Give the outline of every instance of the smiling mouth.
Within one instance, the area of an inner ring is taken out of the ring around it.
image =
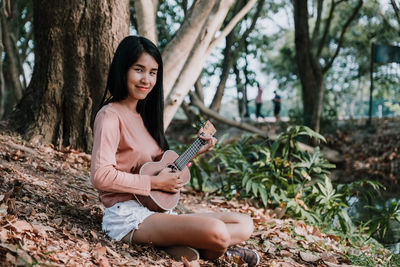
[[[147,87],[136,87],[140,90],[141,90],[145,91],[150,89]]]

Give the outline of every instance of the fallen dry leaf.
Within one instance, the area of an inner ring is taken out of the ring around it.
[[[151,246],[128,244],[111,240],[101,230],[101,224],[104,208],[98,200],[98,196],[90,182],[90,156],[77,150],[69,148],[58,150],[52,146],[30,147],[25,149],[22,139],[0,133],[0,208],[0,257],[10,265],[15,266],[29,265],[31,261],[39,266],[180,266],[205,267],[220,266],[222,267],[244,265],[240,258],[228,258],[223,256],[213,261],[200,260],[192,262],[175,262],[159,250]],[[370,248],[366,247],[354,249],[345,246],[337,236],[323,234],[318,228],[292,219],[282,219],[286,214],[286,208],[283,202],[275,211],[262,208],[254,200],[233,198],[228,201],[222,197],[187,189],[181,196],[181,207],[177,212],[224,212],[228,211],[244,213],[252,217],[255,229],[250,239],[240,245],[257,251],[261,258],[261,266],[306,266],[300,252],[318,255],[325,255],[326,265],[350,263],[342,256],[345,251],[354,251],[368,255]],[[22,150],[17,161],[5,157]],[[8,204],[13,202],[15,214],[7,214]],[[391,150],[384,158],[397,160]],[[313,266],[325,264],[321,262],[308,263]]]
[[[300,258],[305,261],[308,262],[316,262],[322,258],[318,255],[315,255],[311,253],[307,252],[305,252],[301,251],[299,254]]]
[[[18,221],[12,223],[11,225],[15,230],[17,232],[22,233],[28,231],[33,231],[33,228],[31,224],[27,222],[22,220],[18,220]]]

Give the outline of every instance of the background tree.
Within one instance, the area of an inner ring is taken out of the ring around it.
[[[183,1],[178,5],[181,9],[183,15],[178,14],[175,6],[174,12],[178,18],[173,21],[170,26],[175,27],[174,23],[178,24],[178,30],[171,33],[165,34],[165,23],[159,22],[161,33],[169,39],[164,48],[161,42],[161,45],[165,72],[164,87],[165,102],[166,100],[164,123],[167,128],[173,117],[191,88],[193,87],[202,71],[208,57],[216,46],[218,42],[227,36],[235,26],[251,9],[258,0],[252,0],[238,8],[227,25],[221,29],[228,12],[235,1],[229,1],[196,1],[188,8],[187,2]],[[134,23],[140,24],[138,18],[148,13],[154,12],[154,5],[142,5],[142,8],[135,10],[135,16]],[[155,32],[156,29],[144,31],[138,26],[137,30],[139,35],[149,37],[149,32]],[[167,10],[167,15],[170,9],[163,3],[159,4]],[[221,31],[217,37],[216,36],[217,31]],[[149,25],[156,25],[156,23],[149,23]]]
[[[163,0],[141,1],[129,1],[129,14],[126,1],[116,4],[103,3],[111,8],[96,7],[96,11],[89,12],[83,3],[66,2],[61,12],[58,2],[51,4],[38,1],[18,0],[4,2],[7,38],[11,40],[11,45],[7,45],[3,37],[4,49],[2,60],[5,83],[0,101],[0,113],[2,102],[6,112],[12,109],[16,100],[11,72],[16,73],[14,81],[20,84],[25,96],[10,120],[12,125],[32,141],[42,141],[66,146],[70,145],[88,150],[91,146],[91,122],[102,96],[110,58],[119,39],[128,34],[128,17],[135,32],[158,41],[166,67],[166,127],[181,105],[192,121],[194,116],[188,102],[183,100],[191,89],[191,104],[206,114],[228,124],[265,135],[257,128],[221,115],[222,99],[230,100],[229,106],[239,105],[239,114],[245,115],[248,99],[247,94],[260,73],[268,89],[270,80],[277,79],[279,83],[278,89],[295,88],[284,96],[296,95],[291,100],[285,98],[285,108],[303,97],[303,103],[324,103],[324,110],[334,109],[336,104],[344,110],[354,110],[350,114],[362,114],[363,89],[368,85],[366,64],[369,60],[368,52],[370,40],[384,40],[395,45],[394,30],[398,19],[395,6],[390,2],[392,9],[382,11],[378,21],[376,10],[380,10],[381,2],[368,1],[365,9],[360,9],[354,19],[354,27],[347,26],[362,1],[315,1],[308,5],[307,16],[300,21],[313,30],[308,36],[308,43],[304,65],[296,65],[294,22],[290,20],[273,33],[268,29],[274,21],[273,13],[284,14],[292,11],[288,1],[241,1],[167,1]],[[376,78],[377,97],[387,98],[395,93],[394,87],[398,81],[390,67],[379,66]],[[307,73],[320,87],[321,96],[312,92],[307,93],[299,81],[305,79],[299,75],[300,71]],[[33,26],[39,27],[39,39],[35,41],[35,59],[33,59]],[[320,110],[305,104],[306,117],[311,124],[311,113]],[[33,63],[37,64],[29,89],[25,90]],[[35,2],[35,11],[44,14],[49,20],[44,20],[42,15],[32,23],[33,7]],[[63,17],[66,10],[71,10],[75,17]],[[208,84],[210,80],[220,80],[216,86]],[[210,96],[214,96],[211,106],[206,106]],[[15,60],[8,60],[7,54],[13,55]],[[312,72],[304,66],[313,66]],[[262,67],[265,72],[254,71]],[[305,1],[295,1],[298,6]],[[54,25],[49,25],[49,21],[55,21]],[[302,88],[302,93],[294,94]],[[121,18],[114,21],[113,16]],[[85,99],[85,103],[77,100]],[[123,12],[122,16],[115,13]]]
[[[340,52],[334,61],[330,70],[325,73],[323,83],[325,90],[321,118],[321,126],[332,126],[339,117],[362,117],[368,115],[368,97],[370,78],[370,57],[371,43],[388,44],[396,45],[400,41],[398,31],[396,27],[397,19],[388,2],[386,8],[380,1],[366,1],[346,33]],[[278,82],[278,88],[285,91],[285,106],[290,108],[289,116],[298,123],[302,123],[303,119],[301,102],[302,92],[296,58],[293,28],[289,23],[276,32],[269,35],[269,45],[261,47],[263,74]],[[383,115],[393,112],[387,105],[399,102],[397,97],[398,91],[399,76],[394,63],[382,65],[375,64],[374,87],[374,110],[384,102],[383,109]],[[332,20],[331,27],[327,40],[333,39],[332,46],[338,33],[342,29],[344,21],[351,10],[344,2],[335,8],[336,14]],[[327,62],[333,53],[326,48],[321,54],[321,62]],[[313,8],[310,12],[311,21],[315,21],[317,10]]]
[[[2,72],[4,79],[4,93],[0,101],[0,104],[3,108],[3,112],[0,112],[0,119],[4,115],[10,114],[14,105],[21,99],[28,82],[26,71],[31,72],[32,67],[27,60],[28,56],[32,55],[32,39],[33,31],[31,21],[32,23],[32,2],[27,0],[17,0],[15,1],[2,1],[2,4],[0,18],[2,30],[2,42],[4,49],[5,55],[3,63],[4,67]]]
[[[154,35],[156,23],[150,23],[146,14],[155,14],[158,1],[152,1],[152,5],[147,5],[141,1],[134,1],[135,16],[129,16],[129,1],[110,2],[105,0],[95,5],[81,1],[53,1],[49,2],[37,0],[33,2],[33,18],[35,65],[31,81],[24,96],[11,116],[9,121],[12,127],[23,134],[29,140],[35,143],[43,142],[66,146],[70,145],[87,151],[91,149],[92,137],[91,125],[104,91],[108,67],[115,47],[128,32],[129,19],[136,25],[139,34],[155,39]],[[184,97],[195,82],[204,65],[205,60],[221,39],[225,37],[257,1],[252,0],[247,3],[216,38],[216,33],[220,28],[234,0],[229,1],[195,1],[189,9],[183,0],[184,19],[178,29],[163,49],[165,76],[166,115],[165,120],[168,125]],[[149,23],[148,27],[142,27],[145,23]]]
[[[116,46],[128,33],[129,17],[129,0],[113,1],[102,0],[94,2],[76,1],[52,1],[34,0],[33,5],[33,19],[35,64],[32,79],[21,101],[9,120],[12,126],[20,132],[29,140],[33,142],[44,142],[67,146],[71,145],[86,150],[90,150],[92,138],[91,123],[98,108],[104,91],[109,65]]]
[[[262,1],[258,1],[257,6],[254,12],[251,17],[251,22],[249,27],[243,27],[243,23],[238,23],[232,31],[226,36],[225,41],[225,47],[223,53],[222,65],[221,70],[220,80],[218,85],[210,107],[213,111],[219,112],[223,95],[227,80],[234,64],[238,64],[236,62],[241,52],[248,52],[245,51],[248,44],[247,39],[249,35],[253,30],[259,17],[262,10],[264,4],[264,0],[260,0]],[[237,1],[234,7],[231,12],[226,19],[226,24],[230,21],[235,14],[245,6],[245,1]]]
[[[364,1],[360,0],[353,6],[349,5],[350,14],[340,14],[334,11],[339,4],[349,4],[342,1],[338,1],[332,0],[329,6],[322,0],[317,1],[315,25],[312,33],[310,34],[308,0],[293,0],[295,32],[296,58],[302,89],[302,94],[304,118],[304,123],[318,132],[320,129],[320,121],[324,92],[323,80],[325,75],[332,65],[342,47],[345,34],[349,27],[351,22],[355,19]],[[337,35],[329,34],[331,30],[331,23],[335,15],[342,17],[343,25]],[[327,17],[323,18],[325,8],[330,8]],[[335,37],[330,39],[327,37]],[[329,51],[332,46],[332,51]]]

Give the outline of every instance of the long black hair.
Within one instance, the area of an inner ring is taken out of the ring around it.
[[[164,108],[163,97],[163,64],[161,55],[157,47],[149,40],[143,37],[137,36],[128,36],[123,39],[119,45],[116,51],[109,71],[106,89],[101,106],[105,105],[112,102],[117,102],[126,99],[129,93],[127,83],[127,73],[129,69],[139,58],[144,52],[152,56],[158,64],[157,78],[156,83],[150,93],[143,100],[139,100],[137,106],[137,111],[141,116],[146,127],[149,132],[163,150],[167,150],[169,146],[164,134],[163,113]],[[106,100],[107,93],[110,92],[110,96]]]

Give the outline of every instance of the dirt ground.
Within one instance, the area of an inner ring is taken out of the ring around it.
[[[239,259],[222,257],[214,261],[203,260],[188,262],[183,258],[179,263],[173,260],[161,250],[152,246],[130,245],[111,240],[101,230],[101,219],[104,208],[98,200],[96,191],[89,181],[90,155],[70,148],[56,149],[50,145],[32,146],[17,135],[6,132],[0,132],[0,266],[171,266],[175,267],[188,266],[245,266]],[[370,254],[370,247],[356,248],[349,246],[348,240],[332,235],[322,233],[318,228],[307,225],[303,222],[284,218],[279,210],[268,210],[258,207],[251,199],[227,201],[221,196],[193,192],[189,188],[181,194],[181,203],[177,209],[178,213],[187,212],[222,211],[236,211],[248,214],[253,218],[255,230],[251,238],[239,246],[257,250],[261,258],[261,266],[350,266],[346,255]],[[387,250],[382,250],[382,257],[388,254]]]
[[[330,148],[338,150],[345,160],[337,165],[337,170],[333,172],[333,180],[340,182],[348,182],[357,180],[366,179],[381,182],[386,188],[386,194],[399,196],[400,188],[400,118],[385,118],[381,119],[373,120],[371,126],[366,126],[366,120],[356,121],[348,121],[340,123],[337,129],[329,133],[324,134],[327,140],[327,144]]]

